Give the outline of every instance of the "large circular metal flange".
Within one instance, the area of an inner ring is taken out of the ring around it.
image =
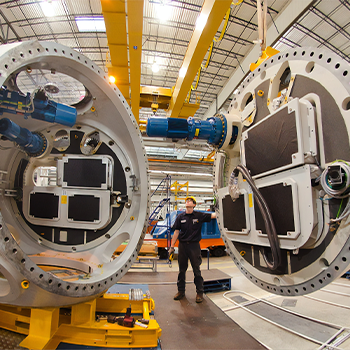
[[[0,202],[2,220],[1,224],[0,281],[0,303],[32,307],[44,307],[70,305],[95,297],[117,282],[127,271],[136,259],[146,231],[149,213],[148,205],[149,193],[148,163],[141,135],[136,121],[127,102],[117,87],[108,81],[108,76],[93,62],[76,51],[53,42],[28,41],[9,45],[2,45],[0,52],[0,83],[15,91],[18,85],[16,81],[24,70],[28,75],[35,70],[63,74],[80,82],[86,90],[85,99],[75,105],[78,112],[76,124],[72,127],[63,126],[4,112],[3,114],[22,127],[34,132],[39,132],[46,137],[48,150],[42,155],[34,159],[15,147],[1,151],[0,168],[2,175]],[[50,226],[48,219],[43,219],[40,225],[40,217],[24,215],[29,197],[20,200],[4,195],[7,189],[16,190],[26,196],[40,192],[53,193],[60,198],[60,206],[64,205],[67,195],[90,194],[100,199],[100,208],[107,208],[107,222],[94,229],[92,220],[82,224],[83,229],[79,228],[79,219],[67,219],[64,225]],[[56,166],[59,173],[59,162],[65,163],[70,159],[101,159],[107,162],[111,185],[103,188],[104,194],[100,196],[99,189],[80,189],[74,186],[61,191],[62,183],[39,188],[34,182],[34,172],[37,168]],[[88,156],[81,151],[80,142],[89,132],[96,132],[100,137],[99,150]],[[77,278],[65,279],[46,271],[44,265],[55,265],[65,269],[75,269],[82,272]],[[66,133],[69,145],[61,149],[55,143],[55,134]],[[112,253],[125,241],[129,242],[121,255],[115,258]],[[124,202],[112,204],[112,194],[116,198],[119,194],[125,197]],[[12,145],[7,141],[2,141],[4,146]]]
[[[228,115],[241,115],[244,131],[254,127],[271,115],[277,112],[294,100],[299,99],[315,110],[317,141],[317,149],[320,167],[324,168],[337,159],[350,160],[350,65],[333,53],[315,48],[298,48],[277,54],[262,64],[243,81],[235,94],[229,109]],[[228,148],[222,148],[223,153],[216,156],[214,166],[215,170],[214,189],[219,204],[218,223],[229,254],[239,269],[247,278],[260,287],[272,293],[283,295],[301,295],[320,289],[344,273],[348,268],[350,261],[349,218],[343,219],[340,224],[330,224],[330,219],[335,217],[327,200],[322,204],[317,196],[312,203],[315,208],[316,225],[319,229],[317,242],[294,250],[291,243],[289,250],[284,248],[285,262],[280,271],[270,271],[259,262],[259,255],[253,255],[262,248],[258,236],[245,241],[242,237],[250,233],[244,232],[237,234],[229,233],[225,227],[223,209],[229,195],[228,188],[228,180],[233,169],[246,157],[243,150],[239,156]],[[282,85],[281,79],[289,74],[290,78],[281,95]],[[258,182],[263,183],[265,178],[273,179],[274,173],[268,178],[269,174],[258,176]],[[311,157],[308,161],[317,170],[317,162]],[[293,178],[293,170],[290,169],[288,177]],[[322,192],[320,185],[313,190]],[[271,134],[271,138],[284,136]],[[246,205],[246,210],[254,204],[250,203]],[[301,232],[302,236],[311,233]],[[340,205],[335,201],[335,205]]]

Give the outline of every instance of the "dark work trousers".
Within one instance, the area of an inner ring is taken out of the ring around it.
[[[186,273],[188,266],[188,259],[190,260],[194,275],[194,282],[196,286],[196,293],[204,293],[203,280],[201,275],[200,266],[202,262],[201,251],[199,242],[179,242],[178,251],[178,260],[179,270],[178,279],[177,283],[178,291],[183,292],[185,291],[186,277]]]

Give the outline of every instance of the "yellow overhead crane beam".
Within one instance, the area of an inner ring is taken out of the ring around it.
[[[106,65],[108,69],[108,74],[114,76],[116,80],[116,84],[128,103],[130,102],[129,83],[128,51],[127,40],[126,17],[125,1],[115,0],[101,0],[102,10],[106,28],[110,59]]]
[[[232,2],[232,0],[205,0],[200,16],[201,20],[206,21],[206,24],[203,29],[197,28],[194,31],[182,64],[181,71],[183,74],[178,77],[173,93],[167,115],[169,117],[180,117],[182,108],[185,107],[184,102],[196,75],[199,67],[202,62],[215,35],[226,13]]]
[[[108,74],[115,77],[115,82],[121,92],[129,104],[131,98],[131,108],[137,121],[139,114],[140,88],[141,66],[142,38],[143,20],[143,8],[144,0],[130,0],[126,2],[119,0],[101,0],[102,12],[104,17],[109,48],[110,61],[107,62]]]
[[[142,42],[143,18],[143,14],[144,0],[127,0],[128,24],[129,46],[130,69],[131,105],[132,111],[137,121],[139,120],[140,93],[141,73],[141,64]]]

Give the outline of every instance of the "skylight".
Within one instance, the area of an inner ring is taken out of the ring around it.
[[[96,17],[75,17],[75,20],[79,31],[82,32],[106,32],[105,24],[103,16],[97,16],[99,17],[94,16]]]

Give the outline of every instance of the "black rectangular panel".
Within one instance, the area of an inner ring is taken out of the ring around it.
[[[92,222],[100,219],[100,198],[89,195],[75,195],[68,197],[68,218],[77,221]]]
[[[242,231],[247,228],[246,221],[245,205],[244,200],[244,196],[242,195],[237,199],[233,202],[230,195],[226,195],[222,200],[223,210],[224,226],[227,230],[232,231]]]
[[[278,235],[287,235],[287,232],[294,232],[295,230],[293,205],[292,190],[291,186],[285,186],[281,183],[275,185],[264,187],[259,189],[267,204],[270,210],[275,226]],[[255,200],[255,195],[254,197],[255,205],[255,209],[256,229],[261,231],[266,234],[265,226],[262,215],[258,206]]]
[[[287,165],[292,164],[292,155],[298,152],[298,147],[295,112],[289,113],[286,106],[274,115],[264,120],[259,124],[252,128],[248,129],[248,139],[244,140],[246,167],[250,170],[252,176],[260,174]]]
[[[35,218],[50,219],[58,218],[59,202],[59,196],[52,193],[30,193],[30,203],[29,214]]]
[[[67,186],[84,187],[90,187],[101,188],[102,184],[106,184],[106,164],[102,164],[102,159],[68,159],[68,163],[64,163],[63,181],[67,183]]]

